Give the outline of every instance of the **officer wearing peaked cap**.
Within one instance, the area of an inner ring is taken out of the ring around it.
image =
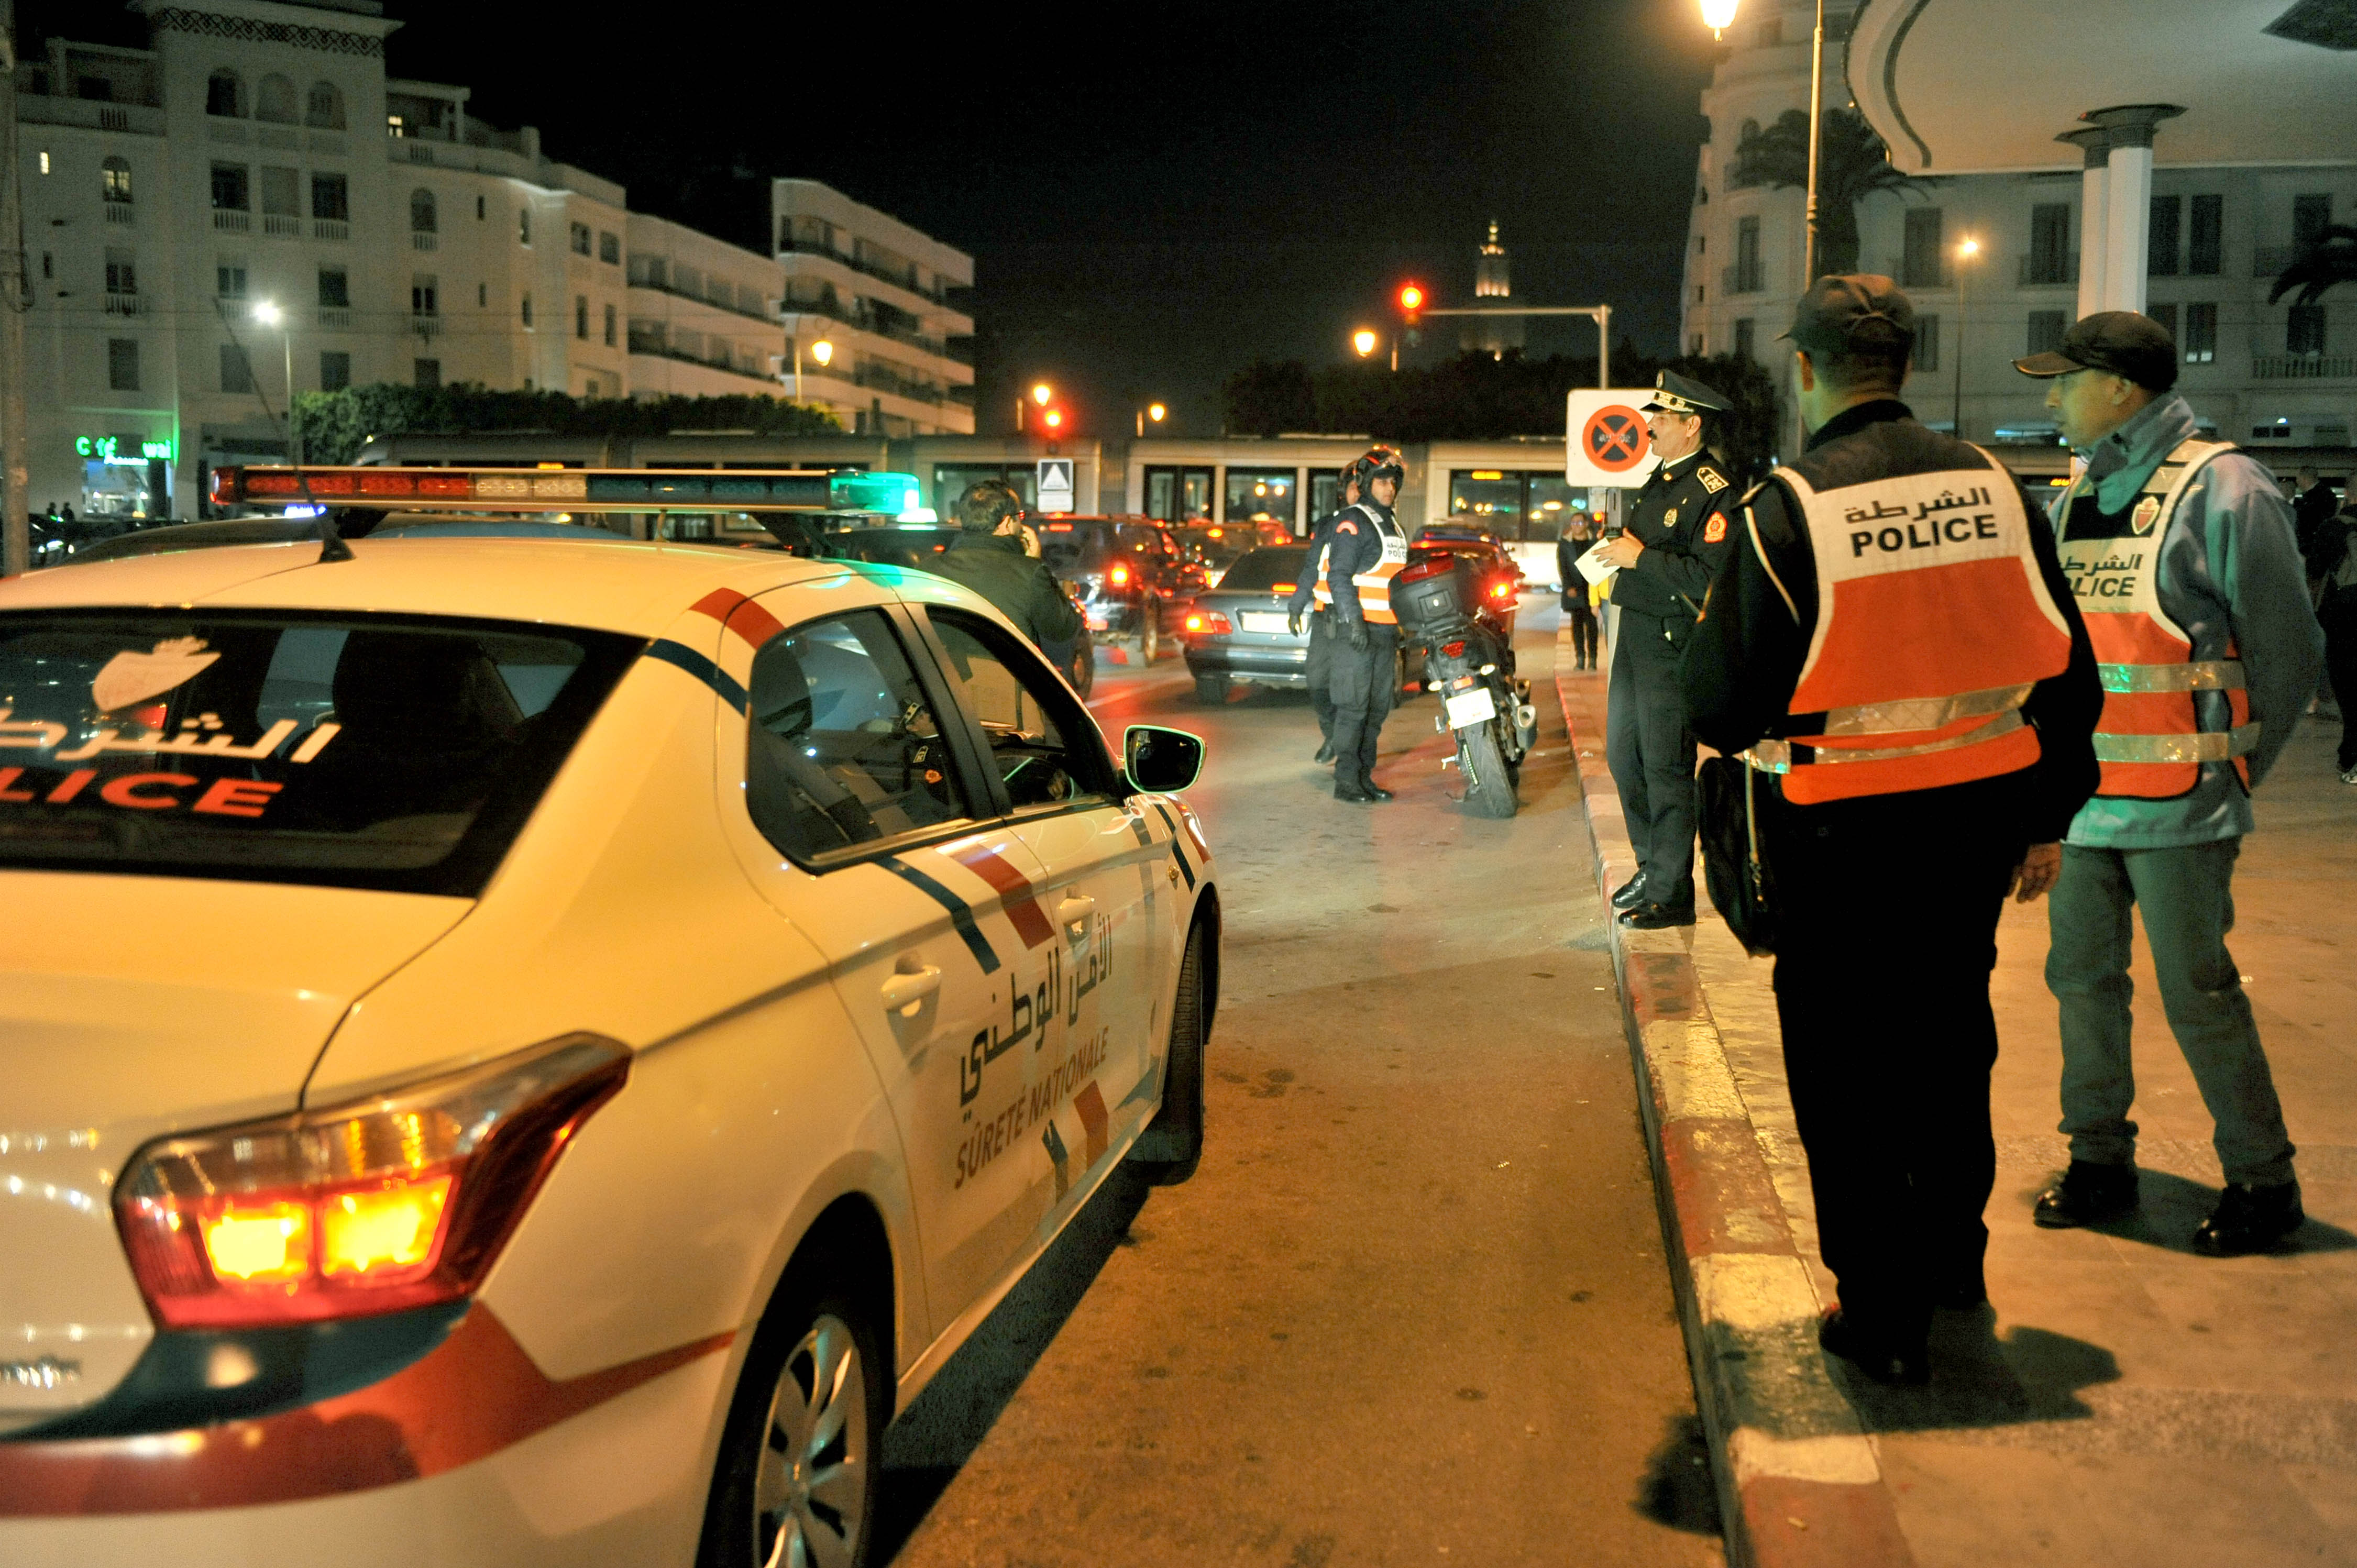
[[[1719,392],[1689,378],[1663,371],[1644,410],[1658,466],[1635,496],[1622,533],[1604,546],[1605,556],[1620,568],[1612,578],[1610,599],[1620,610],[1609,684],[1607,753],[1639,865],[1637,875],[1612,895],[1622,925],[1655,929],[1693,923],[1696,748],[1680,685],[1679,664],[1712,578],[1732,546],[1727,514],[1738,493],[1706,451],[1712,422],[1732,406]]]

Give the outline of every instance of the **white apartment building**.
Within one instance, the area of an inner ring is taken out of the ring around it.
[[[2164,120],[2153,136],[2145,308],[2176,333],[2184,360],[2179,389],[2219,435],[2291,459],[2349,447],[2357,417],[2357,292],[2343,287],[2314,305],[2266,302],[2273,282],[2300,244],[2329,222],[2357,222],[2357,146],[2338,161],[2210,166],[2171,159],[2171,125]],[[2041,405],[2044,388],[2012,371],[2013,359],[2052,347],[2079,311],[2083,197],[2081,151],[2056,143],[2050,166],[1932,178],[1859,204],[1860,269],[1897,278],[1919,311],[1918,353],[1906,395],[1921,419],[1977,441],[2053,446],[2053,424]],[[1811,6],[1754,4],[1745,6],[1701,104],[1711,132],[1701,155],[1681,301],[1688,351],[1742,353],[1776,365],[1803,278],[1803,191],[1735,185],[1736,151],[1747,134],[1808,103]],[[1857,5],[1829,0],[1824,101],[1829,108],[1852,101],[1844,46]],[[2002,95],[1985,99],[1989,113],[2004,113]]]
[[[973,285],[973,258],[816,181],[782,178],[773,181],[771,202],[776,256],[782,271],[789,378],[798,363],[802,384],[798,399],[825,406],[854,431],[893,437],[974,432],[974,371],[964,349],[951,339],[971,339],[974,321],[949,303],[949,291]]]
[[[506,132],[468,114],[469,88],[386,78],[383,40],[399,26],[374,0],[131,0],[151,27],[144,50],[58,41],[16,70],[19,156],[32,299],[26,323],[31,505],[71,504],[81,514],[194,517],[208,466],[286,460],[278,423],[289,392],[377,382],[556,390],[585,397],[791,393],[791,333],[832,338],[845,351],[802,390],[853,426],[908,435],[973,430],[972,372],[944,339],[972,333],[972,320],[944,306],[944,289],[972,284],[970,259],[820,185],[779,181],[780,254],[762,254],[628,209],[623,187],[545,156],[534,128]],[[802,314],[780,317],[791,278],[810,295]]]

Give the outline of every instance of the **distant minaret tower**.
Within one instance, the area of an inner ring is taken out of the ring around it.
[[[1499,222],[1491,220],[1486,242],[1480,247],[1474,292],[1479,304],[1506,304],[1511,298],[1510,259],[1499,238]],[[1513,317],[1468,317],[1459,345],[1468,351],[1482,351],[1500,359],[1508,349],[1520,350],[1523,345],[1523,321]]]

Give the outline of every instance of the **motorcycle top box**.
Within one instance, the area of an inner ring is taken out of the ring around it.
[[[1390,607],[1404,632],[1412,636],[1471,620],[1480,601],[1480,585],[1473,564],[1444,551],[1406,565],[1391,579],[1388,593]]]

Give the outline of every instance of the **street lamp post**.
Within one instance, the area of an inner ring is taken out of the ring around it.
[[[793,382],[794,401],[799,403],[803,402],[802,351],[800,341],[797,337],[793,341]],[[830,363],[834,353],[834,344],[823,337],[811,345],[811,358],[823,370]]]
[[[1960,242],[1957,249],[1956,284],[1957,287],[1957,327],[1953,379],[1953,399],[1951,434],[1959,439],[1964,438],[1961,417],[1961,394],[1964,353],[1965,311],[1966,306],[1965,265],[1977,256],[1979,249],[1977,240],[1967,237]]]
[[[1803,291],[1813,283],[1819,245],[1818,165],[1820,160],[1824,16],[1824,0],[1815,0],[1811,57],[1812,66],[1809,95],[1805,236],[1803,277]],[[1740,0],[1701,0],[1702,17],[1718,38],[1734,21]]]
[[[1158,426],[1167,418],[1168,409],[1164,403],[1157,401],[1138,411],[1136,417],[1136,434],[1141,438],[1146,435],[1146,424],[1150,420]]]
[[[292,314],[281,310],[273,301],[263,300],[253,308],[253,317],[260,326],[281,328],[285,393],[285,425],[291,463],[298,467],[303,462],[300,434],[293,404],[296,391],[292,365]]]

